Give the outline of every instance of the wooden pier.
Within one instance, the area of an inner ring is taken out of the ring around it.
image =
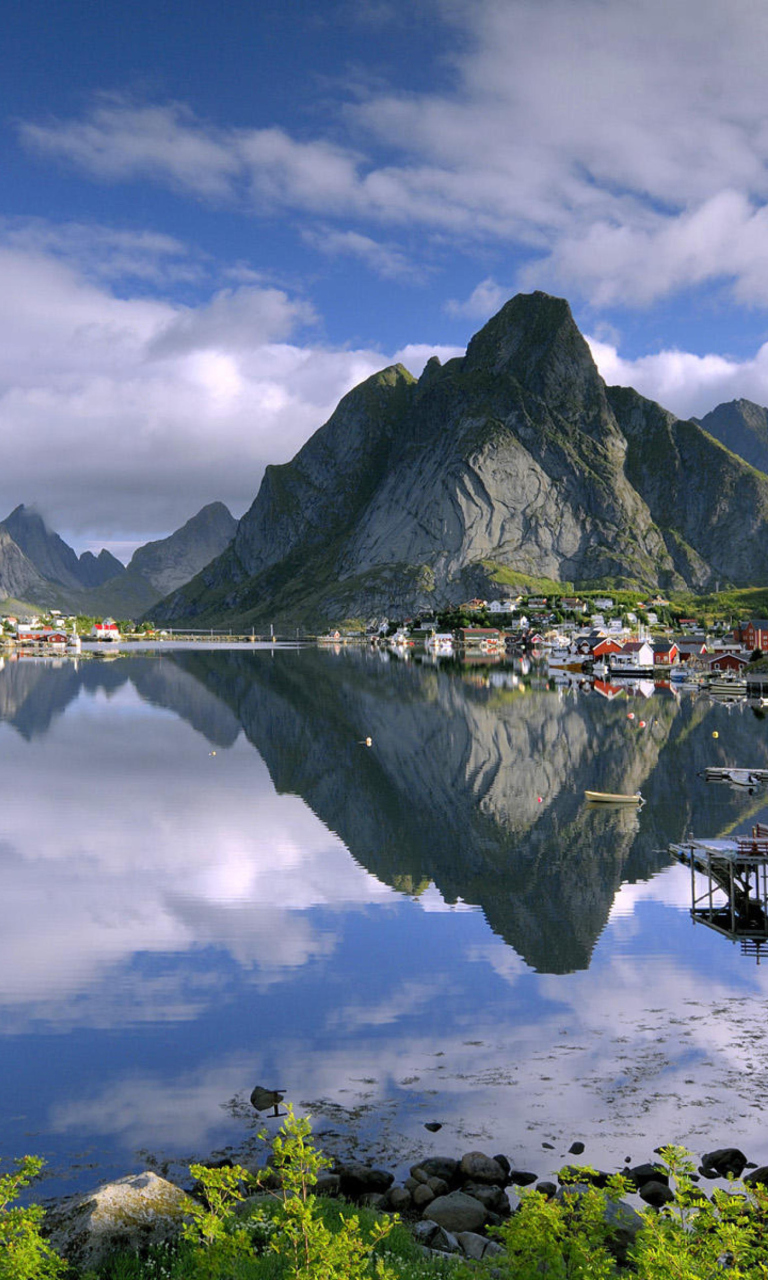
[[[670,851],[677,860],[691,869],[691,917],[695,923],[701,923],[733,941],[740,941],[742,953],[755,955],[759,964],[762,949],[768,946],[768,828],[758,823],[749,835],[723,839],[693,839],[683,843],[670,845]],[[703,892],[697,892],[697,879],[697,874],[706,883]]]

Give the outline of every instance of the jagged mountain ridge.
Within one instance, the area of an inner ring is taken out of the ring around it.
[[[126,572],[122,563],[104,549],[97,558],[89,551],[80,556],[57,534],[49,529],[39,512],[20,503],[1,524],[41,575],[47,580],[75,590],[100,586],[114,576]]]
[[[564,300],[536,293],[514,297],[470,342],[465,356],[442,365],[433,357],[417,383],[401,365],[389,368],[350,391],[330,418],[287,465],[268,467],[261,488],[228,550],[158,610],[164,621],[240,622],[248,625],[263,620],[316,624],[346,616],[446,606],[491,587],[497,567],[583,586],[624,583],[665,589],[768,582],[768,477],[737,457],[694,421],[685,422],[629,388],[607,388]]]
[[[93,615],[139,616],[169,591],[188,580],[226,547],[238,524],[223,503],[211,503],[168,538],[138,548],[128,568],[104,548],[97,557],[88,550],[79,556],[58,534],[49,529],[41,515],[20,503],[0,525],[0,600],[11,600],[38,608],[56,608]]]

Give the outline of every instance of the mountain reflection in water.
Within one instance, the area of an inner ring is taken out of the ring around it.
[[[710,763],[768,767],[764,729],[755,716],[660,690],[647,700],[563,692],[430,666],[392,662],[370,652],[227,650],[199,648],[123,656],[112,662],[6,662],[0,672],[0,746],[6,795],[0,822],[0,868],[7,890],[0,923],[0,1001],[7,1046],[15,1035],[27,1063],[14,1075],[12,1054],[0,1072],[0,1125],[18,1145],[32,1086],[53,1108],[37,1130],[106,1132],[178,1145],[181,1116],[191,1144],[202,1114],[258,1080],[287,1085],[309,1061],[313,1097],[359,1058],[391,1072],[390,1093],[408,1094],[407,1064],[443,1045],[455,1081],[466,1077],[468,1048],[498,1026],[507,1089],[511,1043],[521,1056],[524,1025],[532,1062],[548,1050],[562,1001],[583,1002],[586,1025],[617,999],[616,1025],[644,989],[643,973],[619,980],[611,954],[593,975],[596,947],[623,896],[642,898],[647,882],[670,865],[666,847],[689,831],[716,836],[761,814],[766,797],[710,787],[697,775]],[[59,1034],[60,1094],[45,1094],[44,1064],[28,1065],[39,1028]],[[204,1063],[214,1044],[218,1054],[186,1110],[167,1082],[182,1062]],[[583,800],[585,789],[644,793],[644,809],[589,807]],[[479,908],[496,938],[483,937],[481,915],[459,935],[457,916],[426,919],[447,903]],[[617,1042],[608,1081],[593,1077],[595,1107],[622,1090],[622,1053]],[[549,1088],[547,1114],[579,1114],[561,1074]],[[665,1000],[695,1001],[697,979],[686,974]],[[642,942],[651,957],[666,949],[667,937]],[[580,1047],[594,1069],[601,1056],[589,1041]],[[145,1041],[113,1037],[146,1025]],[[88,1030],[88,1047],[76,1050],[74,1034]],[[449,1105],[436,1088],[430,1109]],[[727,943],[708,933],[708,950]]]
[[[81,691],[112,693],[130,681],[145,702],[173,711],[216,747],[231,747],[242,730],[265,761],[277,792],[298,794],[329,829],[337,833],[358,863],[392,888],[412,893],[432,881],[447,901],[480,905],[492,928],[537,972],[564,973],[587,967],[621,881],[647,879],[670,861],[665,849],[696,822],[700,831],[744,810],[740,796],[713,795],[695,776],[721,753],[712,747],[707,701],[677,700],[664,689],[643,706],[646,725],[628,719],[626,698],[608,705],[596,697],[555,696],[547,689],[506,688],[462,680],[457,673],[381,661],[379,655],[356,651],[335,655],[314,650],[255,654],[247,651],[168,650],[160,661],[138,657],[110,663],[65,663],[56,671],[42,664],[11,663],[0,674],[0,715],[28,738],[44,733]],[[749,717],[735,717],[729,727],[728,752],[755,767],[768,765],[768,747],[755,737]],[[644,792],[645,810],[585,806],[584,789],[623,793]],[[368,736],[373,748],[360,749]]]

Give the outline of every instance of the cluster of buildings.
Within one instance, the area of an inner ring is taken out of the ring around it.
[[[38,617],[19,618],[11,615],[3,619],[2,635],[6,644],[23,648],[33,648],[38,651],[59,651],[75,648],[79,651],[80,641],[75,616],[64,617],[58,610],[52,610],[46,619]],[[93,624],[89,638],[94,640],[115,641],[122,639],[117,623],[110,617]]]
[[[410,620],[390,639],[396,646],[421,641],[429,649],[445,654],[455,650],[493,654],[524,650],[543,653],[552,667],[566,667],[572,670],[603,668],[612,674],[665,673],[682,665],[715,675],[742,673],[757,649],[768,654],[768,620],[752,619],[731,630],[723,624],[716,639],[705,635],[692,618],[680,618],[676,635],[660,625],[659,614],[669,609],[669,601],[657,596],[621,610],[610,596],[583,600],[577,597],[516,597],[489,601],[474,598],[459,606],[460,613],[482,615],[485,625],[463,626],[452,632],[441,630],[437,618],[421,617],[416,623]],[[486,625],[490,618],[499,625]]]

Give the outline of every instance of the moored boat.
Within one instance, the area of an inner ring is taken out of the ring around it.
[[[643,804],[644,800],[640,792],[632,794],[612,793],[606,793],[588,790],[585,790],[585,796],[588,801],[608,803],[635,804]]]

